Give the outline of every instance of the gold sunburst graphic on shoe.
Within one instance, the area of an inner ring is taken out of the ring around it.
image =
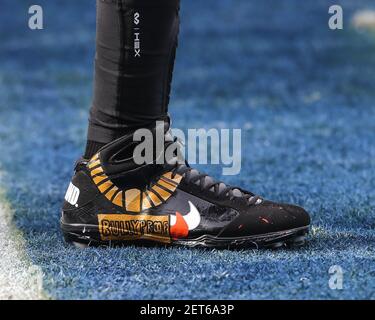
[[[99,153],[98,153],[92,157],[87,166],[90,171],[91,176],[95,184],[101,193],[110,201],[114,204],[125,209],[127,212],[135,212],[137,213],[150,208],[158,206],[169,199],[176,189],[182,179],[182,176],[178,174],[172,175],[172,172],[168,172],[162,175],[157,182],[155,182],[149,190],[142,190],[135,188],[126,190],[122,190],[115,186],[114,184],[105,173],[101,165],[99,157]]]

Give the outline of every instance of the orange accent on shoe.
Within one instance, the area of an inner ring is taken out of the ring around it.
[[[175,239],[182,238],[186,237],[188,235],[189,231],[188,226],[182,215],[178,212],[176,212],[176,223],[172,226],[170,226],[170,233],[171,237]]]

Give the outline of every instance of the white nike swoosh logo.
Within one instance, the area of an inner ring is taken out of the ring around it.
[[[192,230],[199,226],[201,220],[201,216],[198,210],[192,202],[188,201],[190,209],[189,213],[185,215],[182,216],[185,221],[187,225],[189,230]],[[176,216],[174,215],[170,215],[170,222],[171,226],[175,225],[176,221]]]

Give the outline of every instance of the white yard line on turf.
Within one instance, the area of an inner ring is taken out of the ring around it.
[[[32,264],[25,251],[25,241],[20,231],[15,226],[12,221],[13,216],[13,212],[9,204],[5,200],[4,194],[0,189],[0,299],[46,299],[42,286],[42,272],[40,268]]]

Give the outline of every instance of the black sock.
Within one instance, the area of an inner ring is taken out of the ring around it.
[[[146,127],[157,120],[167,116],[171,83],[179,25],[179,0],[97,0],[97,26],[94,97],[90,115],[86,155],[89,156],[96,152],[101,146],[125,134],[133,131],[137,128]]]

